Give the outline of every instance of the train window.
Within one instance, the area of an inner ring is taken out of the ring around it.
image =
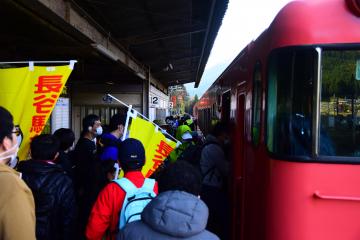
[[[320,145],[319,154],[324,155],[337,156],[360,157],[360,92],[359,69],[358,65],[360,61],[360,50],[328,50],[324,49],[322,53],[322,72],[321,91],[320,114]],[[323,144],[327,148],[320,148]]]
[[[224,123],[229,123],[230,119],[231,99],[230,91],[228,91],[223,94],[222,95],[221,115],[221,118]]]
[[[290,48],[275,51],[271,53],[269,61],[267,100],[267,119],[266,140],[268,151],[281,155],[287,155],[298,156],[302,158],[310,158],[312,151],[312,108],[313,82],[316,77],[316,72],[317,54],[315,49]]]
[[[252,114],[252,141],[254,145],[258,145],[260,137],[260,130],[261,122],[260,124],[261,118],[260,120],[261,106],[261,94],[262,90],[261,85],[261,65],[258,61],[255,65],[253,79],[253,93]]]

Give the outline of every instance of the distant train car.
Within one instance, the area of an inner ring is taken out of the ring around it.
[[[281,10],[267,30],[241,52],[197,103],[194,108],[195,115],[203,132],[208,133],[212,121],[219,119],[232,125],[232,148],[233,148],[231,185],[232,207],[232,239],[263,240],[349,240],[360,239],[360,19],[360,0],[300,0],[291,2]]]

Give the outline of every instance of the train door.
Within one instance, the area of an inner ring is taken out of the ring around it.
[[[233,227],[232,234],[232,239],[236,240],[243,239],[244,225],[243,219],[244,213],[244,165],[244,136],[245,138],[244,129],[244,123],[245,101],[245,90],[244,86],[240,86],[237,90],[237,94],[236,127],[236,131],[233,137],[234,150],[233,157],[233,165],[232,198],[233,211],[232,212]]]

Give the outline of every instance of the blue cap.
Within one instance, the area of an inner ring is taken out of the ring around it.
[[[142,167],[145,163],[145,150],[142,143],[139,140],[131,138],[128,138],[121,143],[118,154],[121,167],[127,169],[138,169]]]

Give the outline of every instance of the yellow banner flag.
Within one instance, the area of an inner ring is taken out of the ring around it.
[[[41,66],[13,68],[0,69],[0,105],[10,111],[14,118],[14,124],[19,126],[23,134],[18,156],[20,160],[24,160],[28,158],[29,146],[30,140],[41,133],[60,94],[72,70],[70,65],[64,66],[50,66],[52,67]]]
[[[143,167],[142,172],[145,177],[149,177],[162,163],[165,159],[176,146],[176,142],[174,142],[166,138],[162,132],[158,129],[150,122],[142,119],[138,117],[133,118],[131,123],[129,137],[137,139],[144,145],[146,157],[145,165]]]

